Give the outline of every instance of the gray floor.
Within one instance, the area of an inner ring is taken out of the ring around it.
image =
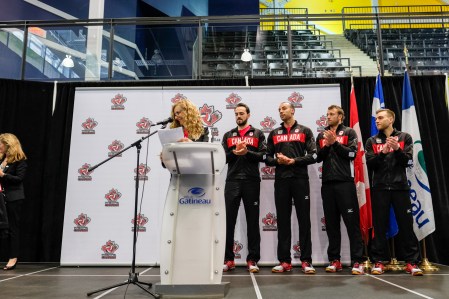
[[[380,276],[365,275],[361,276],[350,276],[349,268],[337,274],[326,274],[323,267],[317,267],[317,275],[303,275],[297,267],[290,273],[273,274],[270,267],[262,267],[260,273],[250,275],[244,267],[239,267],[234,271],[224,274],[223,281],[232,283],[226,298],[237,299],[241,298],[248,299],[274,298],[278,299],[303,297],[308,298],[360,298],[364,299],[403,298],[449,298],[449,267],[440,265],[440,271],[427,273],[422,277],[413,277],[402,272],[388,272]],[[0,271],[0,299],[22,298],[124,298],[153,298],[139,288],[133,285],[120,287],[111,291],[98,293],[88,297],[85,293],[125,281],[128,277],[129,268],[117,267],[61,267],[49,264],[19,264],[16,270],[8,271]],[[135,270],[140,273],[139,280],[143,282],[155,283],[159,282],[159,268],[142,267]]]

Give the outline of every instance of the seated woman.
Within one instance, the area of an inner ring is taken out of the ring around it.
[[[200,114],[198,109],[190,100],[184,99],[173,104],[171,111],[171,116],[173,121],[170,128],[182,127],[184,131],[184,138],[180,139],[179,142],[209,142],[209,131],[207,127],[203,127]]]

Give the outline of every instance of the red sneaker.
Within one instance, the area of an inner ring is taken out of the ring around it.
[[[384,273],[385,272],[384,269],[384,265],[382,263],[378,262],[377,262],[373,268],[372,267],[371,274],[376,275],[380,275]]]
[[[292,270],[292,266],[291,263],[283,262],[278,265],[272,268],[272,272],[275,273],[277,273],[288,272]]]
[[[226,261],[225,260],[223,267],[223,272],[228,272],[226,271],[234,270],[235,268],[235,262],[230,260]]]
[[[326,272],[330,273],[334,273],[337,272],[342,271],[342,265],[340,261],[341,260],[335,260],[331,262],[330,263],[326,268]]]
[[[247,262],[247,270],[252,273],[258,273],[259,271],[259,267],[258,267],[256,262],[250,260],[248,261]]]
[[[408,263],[407,264],[405,268],[406,273],[411,274],[413,276],[423,276],[423,272],[416,264]]]
[[[312,264],[306,261],[303,261],[302,264],[302,272],[304,272],[306,274],[315,274],[316,272]]]

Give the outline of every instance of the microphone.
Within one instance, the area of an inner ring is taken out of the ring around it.
[[[152,124],[152,126],[161,125],[167,125],[165,124],[173,122],[173,119],[170,117],[167,118],[154,124]]]

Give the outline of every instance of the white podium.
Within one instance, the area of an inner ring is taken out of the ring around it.
[[[163,161],[168,171],[172,174],[164,208],[161,235],[160,266],[161,283],[155,286],[155,293],[172,297],[188,297],[203,296],[224,297],[229,287],[229,283],[221,283],[225,248],[226,232],[226,221],[224,195],[224,189],[221,185],[220,175],[226,163],[226,156],[221,144],[217,143],[171,143],[164,146],[162,154]]]

